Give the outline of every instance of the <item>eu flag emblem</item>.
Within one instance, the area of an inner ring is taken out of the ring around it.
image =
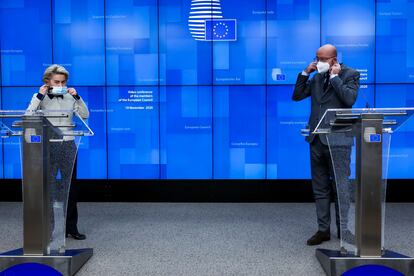
[[[369,142],[372,143],[380,143],[381,141],[381,135],[379,134],[370,134],[369,138]]]
[[[283,74],[279,74],[275,77],[277,77],[277,81],[282,81],[286,80],[286,76]]]
[[[236,19],[206,19],[205,21],[205,25],[206,39],[204,40],[213,41],[235,41],[237,40],[236,29]]]
[[[30,138],[30,143],[41,143],[41,136],[39,135],[31,135]]]

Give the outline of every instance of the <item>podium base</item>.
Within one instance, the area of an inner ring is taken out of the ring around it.
[[[355,267],[366,265],[382,265],[403,273],[405,275],[414,275],[414,258],[399,254],[395,252],[386,250],[384,255],[380,258],[370,257],[360,257],[352,255],[342,255],[340,251],[324,249],[316,249],[316,256],[321,265],[328,276],[332,276],[341,275],[345,272]]]
[[[39,255],[40,256],[32,255],[23,255],[23,248],[10,251],[0,254],[0,272],[10,267],[18,264],[29,263],[38,263],[46,265],[52,267],[64,275],[72,276],[86,263],[93,254],[93,248],[79,249],[72,249],[68,250],[63,254],[53,254],[45,256]]]

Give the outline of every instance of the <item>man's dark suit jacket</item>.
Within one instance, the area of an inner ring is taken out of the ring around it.
[[[331,79],[326,90],[324,92],[324,85],[326,78],[329,78],[329,73],[317,74],[309,81],[309,76],[305,76],[300,73],[298,76],[292,98],[295,101],[299,101],[311,96],[311,112],[308,123],[310,134],[306,139],[311,144],[315,136],[312,132],[327,109],[338,108],[351,108],[356,100],[359,87],[359,81],[360,75],[357,71],[341,63],[341,70],[338,76]],[[323,144],[327,145],[326,135],[320,135],[321,141]],[[348,141],[344,144],[352,144],[352,141]]]

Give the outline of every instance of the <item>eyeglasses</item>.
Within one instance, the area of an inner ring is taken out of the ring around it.
[[[328,57],[317,57],[317,55],[314,59],[314,62],[319,62],[317,61],[326,62],[331,59],[335,57],[336,56]]]

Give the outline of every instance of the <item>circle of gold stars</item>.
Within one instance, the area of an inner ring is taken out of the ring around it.
[[[216,37],[221,39],[222,38],[226,37],[229,31],[228,27],[225,23],[221,22],[217,23],[216,23],[213,28],[213,33],[215,37],[216,35]],[[224,27],[225,29],[225,30],[224,34],[221,35],[217,34],[216,29],[218,27]]]

